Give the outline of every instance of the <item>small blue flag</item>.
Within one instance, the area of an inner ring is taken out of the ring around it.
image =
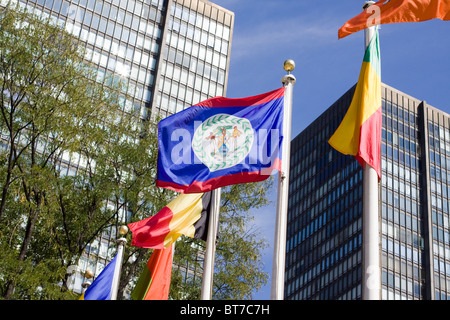
[[[112,287],[117,258],[117,253],[114,258],[102,271],[98,276],[86,290],[79,300],[111,300],[112,290],[111,292]]]

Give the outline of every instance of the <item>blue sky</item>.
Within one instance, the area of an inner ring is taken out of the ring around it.
[[[350,88],[355,84],[358,78],[364,52],[364,31],[359,32],[338,40],[338,30],[345,22],[361,12],[364,1],[358,0],[337,1],[325,0],[320,1],[288,0],[211,0],[215,3],[235,13],[235,20],[228,82],[227,97],[234,98],[250,96],[273,90],[282,86],[281,79],[286,73],[283,69],[283,62],[287,59],[293,59],[297,65],[293,73],[296,78],[293,101],[292,130],[291,134],[293,139]],[[380,29],[381,71],[381,81],[450,114],[450,21],[433,20],[425,22],[382,25]],[[270,205],[253,213],[256,225],[271,245],[264,252],[264,270],[271,274],[276,200],[276,190],[270,190],[270,197],[273,201]],[[270,299],[270,278],[268,284],[254,295],[254,299]]]

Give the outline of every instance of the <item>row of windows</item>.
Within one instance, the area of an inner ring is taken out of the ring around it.
[[[362,285],[358,284],[355,286],[350,290],[344,293],[339,295],[337,298],[337,300],[360,300],[361,298],[361,286]]]
[[[361,204],[358,200],[362,198],[362,186],[361,184],[357,187],[352,189],[338,197],[331,197],[336,194],[336,192],[341,190],[341,188],[337,188],[326,197],[319,201],[309,209],[302,210],[302,204],[309,201],[303,201],[295,207],[290,207],[290,213],[309,211],[309,214],[304,214],[291,216],[289,220],[288,235],[295,234],[300,228],[299,234],[301,235],[298,239],[305,239],[322,227],[337,218],[342,219],[344,224],[356,217],[361,209]],[[333,222],[331,226],[327,226],[327,228],[331,228],[331,233],[335,228]],[[338,227],[342,222],[337,222]]]
[[[355,219],[351,222],[347,223],[346,227],[333,234],[329,234],[326,238],[324,229],[308,238],[303,240],[301,246],[289,245],[287,257],[288,263],[293,263],[299,259],[302,259],[302,266],[297,270],[302,271],[308,269],[311,264],[316,262],[313,258],[323,257],[335,251],[337,246],[341,245],[350,238],[353,237],[359,233],[361,229],[361,219]],[[293,241],[295,243],[298,239],[299,234],[295,234],[289,241]],[[346,255],[348,249],[338,249],[344,251]],[[356,210],[356,206],[353,208],[350,210]]]
[[[421,163],[420,159],[419,159],[414,156],[404,152],[385,144],[386,143],[382,143],[381,146],[381,155],[393,160],[394,161],[411,168],[413,170],[419,170],[421,165]]]
[[[435,291],[435,300],[450,300],[450,295],[446,292]]]
[[[404,197],[405,196],[412,199],[417,199],[420,197],[419,192],[417,188],[415,183],[416,179],[409,181],[407,180],[405,181],[398,179],[397,176],[389,174],[383,174],[381,180],[381,184],[382,186],[392,190],[397,194],[396,196]],[[411,172],[411,177],[416,177],[415,173]],[[406,173],[410,171],[405,170]]]
[[[416,264],[420,264],[422,260],[422,252],[417,249],[409,247],[403,243],[398,242],[388,238],[382,237],[381,242],[381,246],[382,250],[388,253],[393,254],[398,257],[404,259],[411,261]]]
[[[205,16],[179,4],[175,3],[175,4],[171,9],[171,15],[180,20],[184,23],[191,25],[187,28],[194,26],[207,32],[214,34],[218,37],[228,41],[230,36],[230,29],[228,26],[213,20],[206,16]],[[181,23],[176,20],[174,20],[174,23]]]
[[[302,169],[303,161],[299,161],[301,162],[291,162],[290,171],[290,192],[297,190],[299,186],[305,185],[304,184],[304,183],[313,177],[316,173],[316,166],[312,166],[305,168]]]
[[[428,123],[428,132],[430,136],[434,134],[434,138],[438,139],[442,142],[450,142],[450,130],[449,128],[445,128],[437,124],[430,121]]]
[[[432,208],[444,211],[446,213],[450,212],[449,211],[449,205],[448,200],[447,198],[443,198],[440,196],[437,197],[435,194],[431,194],[431,202]]]
[[[167,78],[164,78],[164,81],[160,81],[159,92],[162,92],[161,99],[161,108],[172,113],[178,112],[192,105],[205,100],[213,96],[222,95],[224,89],[221,85],[211,82],[204,78],[192,76],[192,79],[195,80],[195,89],[191,87],[179,84],[178,83]]]
[[[135,42],[132,40],[137,38],[137,32],[141,32],[148,35],[158,38],[161,32],[158,28],[152,25],[161,21],[161,11],[147,5],[137,2],[134,13],[125,11],[98,0],[90,1],[95,3],[95,9],[87,7],[83,4],[78,5],[78,1],[74,1],[70,2],[58,0],[37,0],[37,3],[50,10],[51,10],[53,2],[53,12],[58,13],[63,16],[64,21],[72,22],[76,22],[100,31],[118,39],[128,42]],[[133,4],[134,1],[121,2],[124,3]],[[147,25],[149,19],[153,22]],[[128,41],[128,34],[132,35]],[[88,9],[94,10],[94,12],[89,11]],[[79,2],[85,2],[85,0]]]
[[[381,265],[382,269],[386,269],[393,274],[400,276],[404,278],[410,279],[419,283],[423,282],[423,277],[424,273],[419,264],[414,264],[411,260],[401,259],[400,257],[389,254],[385,253],[387,252],[381,252]]]
[[[405,123],[403,124],[408,124],[413,127],[418,123],[418,120],[416,114],[396,105],[385,99],[383,99],[382,102],[382,107],[385,115],[391,117],[396,120],[400,122],[400,121]]]
[[[168,34],[166,43],[169,47],[169,51],[164,56],[165,59],[179,66],[207,77],[214,76],[214,71],[216,67],[217,71],[224,71],[226,68],[227,57],[228,51],[220,53],[191,41],[191,40],[180,37],[174,34]]]
[[[413,231],[410,225],[409,229],[395,223],[385,221],[381,221],[381,233],[386,236],[393,239],[405,244],[410,245],[417,248],[423,249],[423,238],[419,236],[417,229]]]
[[[446,157],[445,155],[440,155],[439,153],[432,151],[434,150],[429,150],[429,159],[431,164],[433,165],[445,167],[450,169],[450,157]]]
[[[307,182],[303,182],[301,178],[303,175],[295,179],[290,185],[289,206],[292,218],[311,207],[312,216],[315,216],[338,199],[343,195],[353,189],[362,181],[362,173],[356,160],[352,159],[347,166],[338,172],[330,179],[326,179],[320,187],[317,187],[316,180],[318,179],[311,179]],[[354,201],[358,198],[357,193],[354,192],[352,197],[344,201]],[[319,173],[316,177],[320,177],[322,173]],[[294,188],[298,184],[299,189]]]
[[[450,277],[450,262],[446,262],[443,260],[439,260],[441,259],[434,258],[433,264],[434,266],[434,271],[441,274],[447,276],[445,277]]]
[[[450,155],[450,143],[441,141],[439,138],[433,138],[433,136],[429,136],[429,148],[431,149],[435,149],[437,153],[439,151],[444,154]]]
[[[341,267],[351,268],[357,265],[359,260],[355,259],[360,257],[360,250],[362,242],[361,229],[361,218],[351,223],[347,224],[346,228],[323,239],[323,232],[319,232],[310,240],[305,241],[303,244],[287,254],[287,262],[286,283],[295,282],[296,284],[293,290],[297,290],[299,284],[303,286],[312,281],[317,281],[316,277],[320,276],[322,287],[333,281],[347,271]],[[321,239],[318,246],[312,250],[308,244],[316,243],[317,238]],[[353,254],[358,251],[358,255]],[[350,265],[347,264],[351,261]]]
[[[98,32],[98,29],[87,29],[71,22],[67,22],[65,27],[68,32],[103,51],[105,55],[113,55],[124,60],[138,64],[142,64],[146,68],[149,64],[148,60],[151,54],[159,54],[159,45],[155,39],[134,33],[125,33],[119,28],[114,29],[120,32],[104,36]]]
[[[166,80],[172,80],[171,83],[181,87],[185,87],[199,91],[203,91],[201,85],[203,80],[208,81],[223,88],[225,81],[225,73],[215,67],[208,67],[208,70],[205,71],[208,72],[207,78],[205,73],[195,74],[195,68],[189,71],[176,65],[172,63],[168,63],[164,61],[161,68],[161,73],[165,76]],[[208,92],[203,92],[206,94]],[[170,60],[167,62],[171,62]]]
[[[92,62],[92,63],[117,74],[124,78],[129,78],[137,82],[147,85],[152,81],[153,73],[156,68],[156,61],[155,57],[137,50],[130,49],[126,49],[126,47],[115,42],[110,42],[106,39],[92,33],[84,35],[83,32],[78,37],[89,44],[92,44],[99,45],[99,38],[101,42],[103,39],[105,44],[101,50],[86,48],[85,59]],[[106,51],[107,46],[110,50]],[[93,37],[88,36],[93,35]]]
[[[411,127],[407,124],[403,124],[399,122],[395,121],[398,119],[393,119],[389,117],[383,117],[383,126],[386,130],[396,132],[400,135],[405,135],[403,136],[408,137],[411,139],[418,139],[420,138],[420,134],[418,130],[417,130],[413,127]]]
[[[355,219],[359,216],[362,209],[361,204],[356,201],[349,202],[345,205],[344,198],[339,201],[332,205],[331,205],[315,219],[305,226],[298,226],[299,222],[302,222],[301,219],[294,220],[294,222],[289,224],[288,229],[288,237],[291,236],[288,240],[288,251],[294,248],[300,243],[304,241],[314,234],[323,227],[325,231],[325,239],[340,230],[347,226],[349,222]],[[301,228],[297,233],[296,231],[300,227]],[[362,191],[362,188],[358,189]],[[356,192],[358,190],[352,190]]]
[[[432,223],[443,228],[448,229],[450,228],[449,219],[450,221],[449,215],[438,212],[436,210],[432,210]]]
[[[286,288],[288,294],[294,299],[317,299],[324,300],[337,298],[342,292],[346,292],[359,285],[361,280],[361,267],[360,263],[361,259],[361,250],[358,250],[330,270],[319,273],[320,264],[305,273],[304,273],[295,278],[292,282],[287,283]]]
[[[416,152],[416,143],[407,139],[406,137],[403,137],[397,132],[386,131],[385,129],[382,129],[382,140],[398,148],[410,153],[415,154]]]
[[[201,45],[202,48],[206,48],[211,49],[218,53],[227,54],[228,52],[229,41],[227,36],[227,39],[223,39],[217,34],[206,31],[192,27],[188,27],[185,23],[177,21],[176,19],[172,19],[169,23],[168,29],[174,37],[182,39],[189,39],[188,41],[190,42],[192,47],[195,48],[194,45]],[[190,50],[186,50],[187,54],[192,52]],[[166,42],[171,43],[169,39]],[[173,41],[176,43],[178,41]]]
[[[433,240],[438,241],[442,243],[447,246],[450,245],[450,235],[449,231],[435,226],[433,226],[432,229],[432,234]]]
[[[433,242],[433,253],[435,257],[443,261],[448,260],[450,261],[450,246],[448,246],[448,244],[444,246],[441,242],[439,245],[439,243]]]
[[[448,172],[444,171],[446,170],[440,167],[435,167],[434,165],[430,165],[430,173],[431,177],[444,182],[450,182],[450,171]]]
[[[430,175],[432,179],[430,180],[431,200],[432,213],[431,217],[432,227],[433,251],[434,258],[433,263],[435,272],[438,273],[435,277],[435,299],[446,299],[450,298],[445,292],[450,286],[446,286],[446,283],[450,277],[450,253],[449,210],[448,196],[450,191],[448,183],[450,178],[450,171],[448,174],[445,168],[450,168],[450,132],[448,128],[445,128],[429,121],[428,123],[429,145]],[[441,288],[444,292],[437,291]]]
[[[416,184],[419,182],[418,179],[418,174],[414,171],[412,171],[410,167],[405,167],[394,162],[390,161],[390,159],[385,159],[387,158],[383,157],[381,159],[381,164],[382,170],[388,173],[388,174],[392,174],[399,181],[403,181],[409,182],[412,184]],[[387,180],[386,178],[383,180],[383,175],[382,178],[382,182]]]
[[[440,275],[435,275],[434,279],[435,289],[435,295],[434,299],[437,300],[450,300],[450,278]]]
[[[393,192],[388,189],[382,188],[381,191],[381,200],[382,202],[394,207],[412,214],[416,215],[420,213],[419,208],[414,200],[419,199],[419,194],[415,191],[411,193],[411,197],[412,201],[408,198],[398,194],[398,192]]]
[[[420,298],[420,290],[421,288],[419,283],[410,280],[400,276],[392,273],[383,269],[381,273],[381,277],[382,285],[390,287],[395,290],[391,290],[392,294],[400,296],[402,293],[416,298]],[[382,299],[389,299],[393,300],[397,299],[399,300],[402,298],[395,298],[395,296],[389,296],[384,297],[382,295]]]
[[[318,154],[325,154],[327,151],[332,149],[332,152],[337,152],[328,145],[323,142],[329,139],[330,129],[333,124],[324,119],[324,124],[319,131],[314,133],[310,133],[308,137],[304,137],[303,135],[300,135],[291,142],[291,161],[292,167],[298,164],[299,168],[295,170],[297,173],[302,172],[313,164],[313,162],[317,162],[316,157],[317,159]],[[336,129],[337,123],[333,117],[332,122],[336,122]],[[334,157],[330,156],[329,161],[331,161]]]
[[[407,295],[401,294],[398,292],[394,292],[394,290],[390,288],[381,287],[381,300],[417,300],[406,296]]]
[[[216,81],[226,82],[222,79],[209,79],[201,75],[186,71],[186,70],[175,67],[169,63],[163,62],[163,68],[167,65],[167,72],[171,73],[173,69],[178,69],[174,71],[176,72],[180,71],[183,75],[183,81],[186,80],[186,84],[180,83],[180,78],[171,77],[166,74],[164,78],[164,82],[160,83],[160,91],[161,91],[174,97],[178,97],[180,99],[184,98],[183,91],[181,96],[179,91],[178,93],[178,88],[185,90],[195,90],[202,93],[206,95],[215,96],[219,87],[222,94],[224,85]],[[201,101],[193,101],[196,103]],[[192,100],[186,100],[190,102]]]

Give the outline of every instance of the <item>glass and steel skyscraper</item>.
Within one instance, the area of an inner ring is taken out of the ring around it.
[[[450,115],[382,83],[383,122],[382,127],[382,178],[379,184],[379,219],[381,271],[380,298],[384,300],[399,299],[425,300],[429,299],[444,300],[450,298],[450,241],[448,192],[450,187]],[[289,197],[285,292],[286,299],[361,299],[362,273],[362,168],[352,156],[346,156],[336,151],[328,144],[328,140],[340,123],[353,97],[354,86],[291,142],[291,164]]]
[[[124,111],[138,111],[142,119],[146,120],[159,115],[164,117],[184,109],[207,98],[226,95],[228,71],[234,20],[234,13],[206,0],[0,0],[0,5],[17,4],[42,16],[49,17],[68,32],[82,40],[86,49],[85,58],[96,71],[98,81],[102,82],[106,79],[120,80],[125,83],[126,93],[119,98]],[[79,272],[75,273],[73,291],[80,293],[85,270],[90,269],[97,276],[109,261],[111,251],[115,251],[116,230],[112,228],[103,232],[101,236],[89,245],[78,266]],[[68,175],[75,175],[79,164],[70,159],[63,159],[61,166]],[[122,212],[123,222],[128,213]]]

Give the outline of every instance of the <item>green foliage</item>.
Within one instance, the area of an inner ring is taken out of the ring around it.
[[[10,259],[0,259],[0,295],[6,299],[63,299],[73,296],[66,292],[67,267],[76,263],[86,246],[106,228],[119,223],[119,206],[111,210],[106,208],[107,201],[122,199],[127,196],[118,180],[131,189],[135,180],[132,176],[122,177],[124,168],[115,158],[121,157],[130,159],[137,155],[127,154],[117,155],[116,146],[126,148],[125,142],[118,144],[118,140],[135,141],[141,132],[135,125],[137,120],[132,114],[122,118],[116,92],[120,92],[120,85],[111,88],[95,81],[95,70],[83,62],[84,55],[76,39],[51,22],[19,10],[7,7],[0,14],[0,54],[1,86],[0,125],[3,149],[0,162],[0,255]],[[75,165],[79,161],[80,165],[75,175],[68,174],[66,162],[70,158]],[[125,152],[138,152],[135,147]]]

